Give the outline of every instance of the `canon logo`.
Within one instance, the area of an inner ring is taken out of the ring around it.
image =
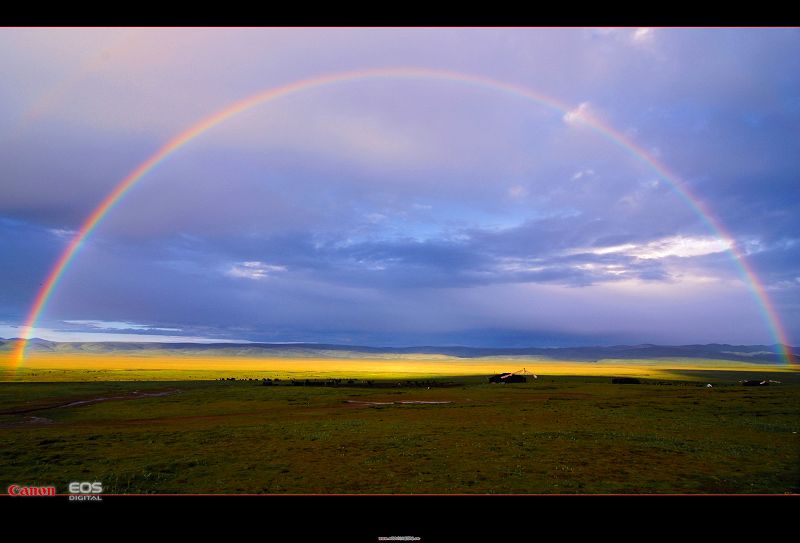
[[[8,494],[12,496],[56,496],[56,491],[54,486],[38,487],[29,487],[12,484],[7,489]]]

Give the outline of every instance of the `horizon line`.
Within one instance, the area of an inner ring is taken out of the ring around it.
[[[102,343],[107,344],[171,344],[176,345],[195,344],[200,346],[205,345],[221,345],[232,346],[241,345],[254,346],[265,345],[288,346],[313,345],[322,347],[326,346],[385,349],[436,348],[498,349],[562,349],[585,348],[634,347],[642,346],[663,347],[718,346],[747,347],[799,347],[790,344],[778,343],[721,343],[717,342],[705,343],[682,343],[678,344],[660,343],[621,343],[607,344],[540,346],[531,345],[519,346],[506,346],[502,347],[486,345],[482,346],[455,344],[416,344],[401,346],[317,342],[311,341],[275,341],[229,340],[199,341],[158,341],[86,340],[64,341],[52,340],[36,337],[26,339],[21,337],[7,338],[0,337],[0,341],[10,342],[15,341],[35,342],[35,341],[64,344]],[[772,353],[779,357],[778,353]]]

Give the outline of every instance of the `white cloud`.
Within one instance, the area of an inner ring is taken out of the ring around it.
[[[602,255],[616,253],[623,253],[627,254],[628,252],[637,248],[639,246],[632,244],[622,244],[624,245],[610,246],[598,248],[582,249],[575,250],[570,252],[573,254],[582,253],[588,253],[598,255]]]
[[[571,180],[575,181],[585,177],[593,176],[595,174],[594,170],[590,169],[586,169],[577,172],[572,176]]]
[[[689,257],[700,256],[722,252],[731,249],[731,241],[713,237],[690,237],[676,236],[649,243],[628,253],[642,259],[658,259],[672,256],[683,257]]]
[[[366,215],[365,217],[369,223],[376,224],[384,221],[388,218],[385,214],[374,212]]]
[[[769,291],[777,291],[789,289],[793,290],[800,286],[800,275],[791,279],[783,280],[767,285],[765,285],[765,289]]]
[[[731,249],[732,241],[714,237],[695,237],[673,236],[643,244],[626,244],[595,248],[587,248],[571,250],[568,254],[577,254],[586,253],[600,255],[619,253],[645,260],[672,257],[689,257],[702,256],[721,252]]]
[[[790,250],[800,242],[799,238],[784,238],[768,242],[756,237],[746,237],[738,239],[738,245],[745,255],[751,255],[767,251],[783,251]]]
[[[30,331],[29,337],[62,342],[134,342],[149,343],[153,342],[174,343],[251,343],[251,341],[239,339],[225,339],[194,336],[185,336],[150,334],[67,331],[36,327]],[[0,324],[0,337],[7,338],[13,338],[22,336],[22,327],[14,325],[8,325]]]
[[[85,326],[90,328],[104,330],[115,330],[166,331],[170,331],[174,332],[183,331],[179,328],[163,328],[144,324],[140,324],[123,321],[86,320],[65,320],[62,322],[69,324],[76,324]]]
[[[593,28],[585,34],[588,38],[601,39],[611,42],[615,42],[625,47],[636,46],[643,46],[651,44],[654,40],[655,36],[655,29],[648,27],[640,27],[636,28],[624,27],[610,27],[606,28]]]
[[[262,280],[267,278],[273,273],[286,271],[286,267],[282,266],[271,265],[257,261],[247,261],[238,263],[233,265],[225,272],[227,276],[257,280]]]
[[[647,27],[640,27],[633,32],[631,36],[631,40],[636,44],[644,44],[651,43],[654,37],[654,29]]]
[[[657,179],[652,179],[650,180],[644,181],[640,184],[646,188],[653,189],[657,189],[660,185],[660,181]]]
[[[587,263],[574,266],[575,269],[591,271],[603,272],[607,274],[619,276],[629,272],[624,266],[617,264],[604,264]]]
[[[589,102],[582,102],[576,107],[565,113],[562,118],[565,123],[573,125],[591,121],[593,117]]]
[[[47,230],[57,237],[66,239],[73,238],[77,234],[76,230],[56,228]]]
[[[651,180],[640,181],[638,184],[638,188],[633,192],[620,198],[617,202],[620,204],[633,207],[639,206],[647,198],[648,194],[657,189],[661,186],[661,182],[657,179],[649,179]]]

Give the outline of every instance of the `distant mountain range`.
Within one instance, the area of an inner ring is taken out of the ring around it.
[[[53,352],[69,354],[129,353],[150,354],[172,354],[208,356],[278,357],[301,358],[321,357],[348,358],[384,357],[402,355],[442,355],[463,358],[502,357],[532,357],[576,361],[594,361],[609,359],[696,358],[741,361],[755,363],[779,363],[783,361],[777,352],[776,345],[738,345],[718,344],[667,346],[650,344],[584,347],[542,348],[490,348],[451,346],[381,347],[302,343],[287,344],[267,343],[213,343],[209,344],[189,343],[99,342],[55,342],[36,338],[30,340],[27,348],[29,352]],[[0,339],[0,352],[12,350],[19,339]]]

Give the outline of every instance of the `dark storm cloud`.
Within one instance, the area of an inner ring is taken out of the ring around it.
[[[23,319],[35,294],[45,279],[47,271],[65,245],[69,232],[54,231],[34,224],[27,223],[0,215],[0,272],[3,286],[0,290],[0,321],[19,321]]]

